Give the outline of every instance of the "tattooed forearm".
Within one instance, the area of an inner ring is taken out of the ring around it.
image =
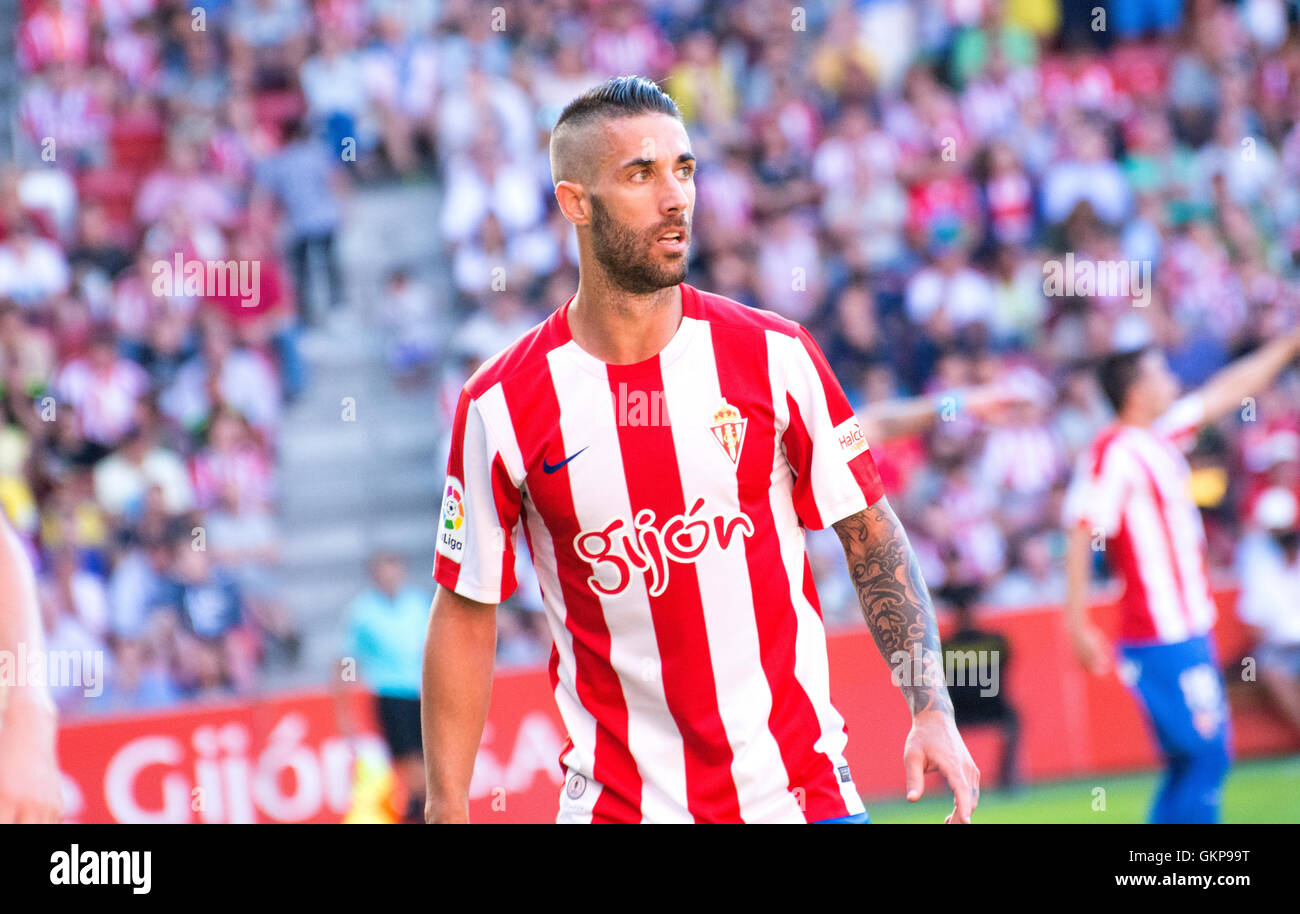
[[[874,505],[833,525],[845,550],[846,559],[867,625],[913,713],[936,709],[952,713],[952,705],[947,691],[935,612],[915,555],[898,518],[883,497]]]

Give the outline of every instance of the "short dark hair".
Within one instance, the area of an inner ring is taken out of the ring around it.
[[[662,113],[682,121],[682,116],[675,102],[654,82],[646,78],[633,75],[612,78],[575,98],[563,109],[555,125],[555,130],[568,122],[575,126],[602,118],[632,116],[650,113]]]
[[[663,114],[685,123],[675,102],[652,81],[638,76],[624,76],[611,79],[573,99],[562,111],[552,132],[550,147],[550,162],[553,180],[558,184],[562,180],[586,180],[586,173],[589,167],[590,153],[578,136],[570,136],[571,132],[603,120],[630,117],[646,114]]]
[[[1098,380],[1104,394],[1116,413],[1122,410],[1130,388],[1137,380],[1141,372],[1140,363],[1143,357],[1153,349],[1149,344],[1140,347],[1111,353],[1102,360],[1098,368]]]

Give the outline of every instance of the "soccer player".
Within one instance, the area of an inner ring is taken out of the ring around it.
[[[954,725],[932,604],[907,537],[888,503],[858,421],[817,344],[799,324],[685,285],[695,192],[695,157],[675,103],[648,80],[622,76],[571,101],[558,120],[549,146],[556,200],[579,237],[580,275],[577,292],[550,317],[481,367],[461,392],[455,420],[434,572],[438,585],[428,630],[422,695],[429,822],[466,821],[473,764],[489,706],[497,605],[514,590],[515,526],[521,526],[533,558],[553,639],[549,679],[569,734],[560,759],[565,775],[559,822],[862,822],[868,819],[843,755],[847,737],[843,719],[829,700],[827,644],[804,544],[805,530],[835,526],[868,624],[886,661],[919,671],[899,679],[914,720],[904,748],[907,796],[920,798],[925,771],[941,770],[955,794],[951,821],[967,823],[976,805],[979,775]]]
[[[0,824],[59,822],[62,808],[60,775],[56,759],[56,711],[45,684],[10,680],[0,679]],[[14,670],[16,657],[24,651],[29,658],[43,652],[43,636],[32,568],[17,536],[0,513],[0,651],[6,652],[5,665]]]
[[[1089,577],[1093,544],[1103,547],[1111,567],[1124,582],[1118,635],[1121,677],[1141,702],[1164,756],[1165,775],[1149,816],[1151,822],[1211,823],[1218,820],[1220,789],[1231,760],[1229,712],[1212,638],[1215,610],[1206,573],[1205,535],[1201,517],[1189,491],[1190,470],[1184,454],[1195,442],[1197,428],[1242,407],[1244,399],[1267,385],[1300,350],[1300,331],[1273,341],[1222,369],[1200,388],[1179,398],[1178,384],[1159,349],[1149,347],[1112,354],[1100,366],[1100,383],[1118,418],[1080,455],[1062,512],[1068,535],[1066,620],[1076,654],[1086,669],[1099,676],[1110,668],[1110,651],[1100,630],[1088,619]]]

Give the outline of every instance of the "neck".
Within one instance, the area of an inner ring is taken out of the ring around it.
[[[681,285],[670,286],[647,294],[630,293],[614,285],[599,270],[582,273],[577,293],[567,312],[568,326],[574,340],[584,351],[609,364],[630,364],[646,360],[658,354],[676,333],[682,318]]]
[[[1131,409],[1123,412],[1119,415],[1118,420],[1121,424],[1145,428],[1149,427],[1157,416],[1145,414],[1143,411],[1136,409]]]

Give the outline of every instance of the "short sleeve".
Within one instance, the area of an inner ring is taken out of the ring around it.
[[[1170,441],[1183,452],[1190,451],[1195,444],[1199,428],[1204,422],[1205,411],[1203,398],[1197,391],[1180,398],[1163,414],[1154,421],[1152,428],[1154,432]]]
[[[1079,457],[1065,495],[1062,511],[1062,522],[1068,528],[1083,526],[1091,531],[1100,530],[1107,539],[1118,535],[1122,522],[1123,507],[1128,487],[1127,461],[1122,448],[1110,446],[1099,455],[1092,449],[1085,450]]]
[[[478,403],[462,390],[456,411],[438,526],[434,576],[439,584],[473,601],[496,604],[508,599],[516,588],[514,531],[520,515],[521,493],[510,477]]]
[[[822,529],[877,502],[884,493],[880,475],[859,422],[845,394],[817,344],[802,327],[791,344],[786,376],[786,404],[788,420],[782,439],[785,456],[795,476],[793,499],[795,511],[807,529]]]

